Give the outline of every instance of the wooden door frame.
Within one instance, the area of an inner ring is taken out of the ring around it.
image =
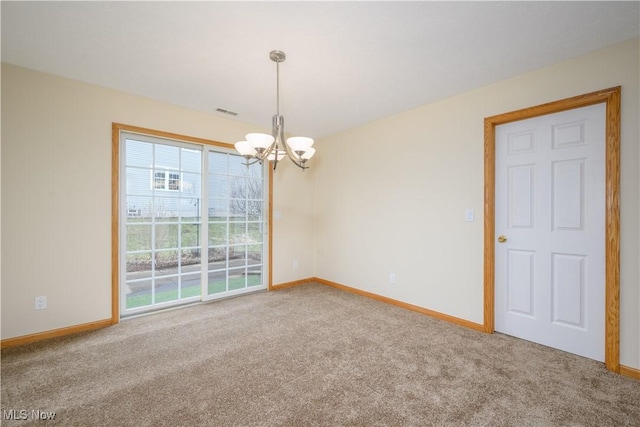
[[[621,87],[619,86],[490,117],[484,118],[484,303],[484,332],[493,334],[495,325],[495,126],[600,103],[606,103],[605,191],[605,367],[611,371],[620,373],[619,339],[620,335],[620,266],[620,197],[619,193],[620,179],[620,105]]]

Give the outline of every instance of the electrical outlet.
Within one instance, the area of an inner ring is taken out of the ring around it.
[[[299,268],[298,267],[298,260],[293,260],[292,268],[295,269]]]
[[[39,310],[46,309],[47,305],[47,300],[46,296],[37,296],[39,297],[35,297],[35,310]]]
[[[396,278],[395,273],[391,272],[389,275],[389,283],[391,284],[395,284],[396,282]]]

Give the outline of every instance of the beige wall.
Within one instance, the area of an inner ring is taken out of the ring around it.
[[[639,273],[640,201],[639,102],[639,45],[636,39],[565,62],[456,96],[350,130],[319,141],[315,179],[315,274],[319,277],[481,324],[483,320],[483,122],[486,117],[618,85],[622,86],[621,151],[621,364],[640,369],[640,310]],[[464,214],[467,207],[475,210],[475,222],[465,222]],[[390,271],[396,274],[396,284],[388,284]]]
[[[313,277],[313,206],[312,199],[314,184],[313,176],[316,166],[315,158],[310,161],[311,167],[304,172],[285,159],[286,169],[279,164],[273,176],[274,213],[273,217],[274,237],[274,244],[279,243],[273,250],[274,276],[273,284],[281,284]]]
[[[197,137],[233,143],[255,128],[242,123],[136,96],[3,64],[2,69],[2,272],[2,339],[9,338],[111,318],[111,123],[116,122]],[[274,208],[283,212],[282,218],[274,223],[274,253],[297,257],[299,268],[293,271],[291,261],[279,256],[274,257],[274,284],[312,276],[311,193],[303,188],[312,175],[306,172],[302,181],[299,169],[284,161],[278,168],[275,181]],[[41,295],[47,296],[48,309],[34,311],[34,298]]]

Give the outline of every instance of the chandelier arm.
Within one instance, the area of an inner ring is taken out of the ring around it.
[[[274,138],[274,142],[272,145],[271,149],[275,148],[275,153],[273,161],[273,170],[275,171],[277,164],[279,160],[278,152],[281,151],[278,144],[279,130],[281,127],[280,123],[281,118],[279,114],[275,114],[272,118],[272,137]]]
[[[274,141],[270,146],[265,149],[261,155],[261,157],[263,160],[268,158],[268,157],[273,151],[275,146],[276,148],[277,146],[277,141]]]
[[[291,149],[284,139],[284,118],[281,116],[279,116],[279,122],[281,125],[279,128],[279,136],[283,146],[286,155],[295,165],[304,170],[309,168],[308,166],[304,166],[304,161],[300,160],[300,161],[296,160],[296,155],[291,150]]]
[[[308,166],[304,166],[304,162],[305,161],[301,160],[300,161],[296,160],[295,154],[291,152],[290,148],[288,147],[286,143],[285,144],[285,151],[287,155],[287,156],[295,165],[304,170],[309,168]]]
[[[304,171],[304,170],[310,168],[307,166],[303,166],[305,165],[294,160],[290,157],[291,161],[298,167]]]
[[[300,161],[296,160],[296,154],[292,152],[290,148],[286,142],[283,144],[285,147],[285,152],[287,156],[295,165],[304,170],[305,169],[309,168],[308,166],[304,166],[304,161],[300,160]]]
[[[249,160],[249,158],[246,158],[246,163],[244,163],[242,164],[248,167],[259,162],[263,162],[261,161],[263,160],[258,157],[253,157],[254,160],[252,161]]]

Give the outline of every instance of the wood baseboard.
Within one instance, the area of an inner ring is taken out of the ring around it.
[[[5,348],[17,346],[35,342],[51,338],[64,336],[86,331],[112,326],[113,322],[111,318],[78,325],[51,330],[32,334],[11,338],[0,340],[0,348],[4,349]]]
[[[393,305],[429,316],[441,320],[478,331],[484,332],[484,325],[476,323],[428,309],[376,294],[347,286],[342,284],[319,278],[312,278],[309,282],[316,282],[335,288],[363,296]]]
[[[630,377],[636,379],[640,380],[640,369],[637,369],[629,367],[622,365],[620,365],[620,369],[619,373],[622,375]]]
[[[288,282],[283,283],[275,285],[271,285],[268,290],[279,290],[301,285],[308,283],[314,282],[316,278],[307,278],[305,279],[304,279]]]

